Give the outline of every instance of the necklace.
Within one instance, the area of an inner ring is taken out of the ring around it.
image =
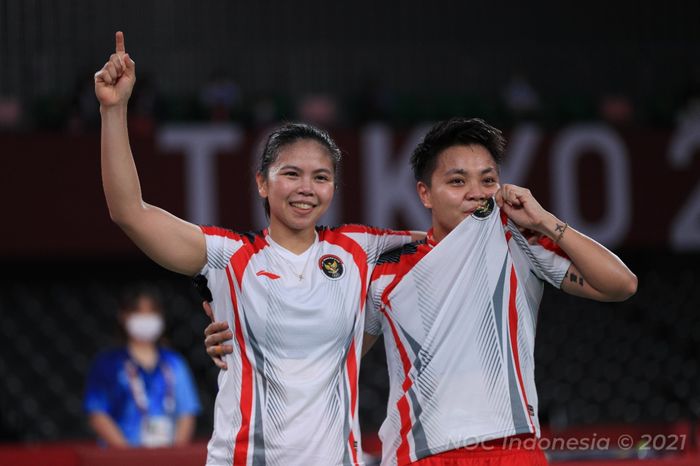
[[[278,248],[285,248],[277,243],[271,238],[270,239],[273,243],[271,248],[274,252],[276,256],[284,261],[288,265],[292,272],[298,279],[301,282],[304,278],[304,273],[309,263],[310,258],[313,254],[313,249],[316,244],[317,236],[311,245],[305,253],[307,256],[305,261],[300,271],[298,271],[294,265],[294,263],[285,256],[282,251],[279,251]]]
[[[307,257],[301,269],[301,271],[297,271],[292,262],[281,254],[279,251],[275,251],[278,257],[280,258],[288,264],[293,273],[301,282],[304,278],[304,272],[309,262],[309,260],[312,254],[311,251],[307,251]]]

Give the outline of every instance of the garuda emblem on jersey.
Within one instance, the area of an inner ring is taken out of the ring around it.
[[[325,255],[320,258],[319,263],[319,267],[327,277],[334,280],[341,278],[344,272],[344,267],[343,263],[340,258],[334,255]]]
[[[489,198],[483,202],[481,206],[474,211],[472,215],[480,219],[484,219],[490,215],[494,208],[495,203],[493,198]]]

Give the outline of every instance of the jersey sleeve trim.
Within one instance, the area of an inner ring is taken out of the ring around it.
[[[407,230],[401,230],[385,229],[379,228],[358,224],[345,224],[331,229],[339,232],[340,233],[362,233],[375,235],[379,236],[386,235],[405,235],[410,236],[411,232]]]
[[[506,227],[509,234],[508,241],[513,240],[522,251],[528,259],[532,267],[533,272],[541,279],[549,283],[559,289],[563,280],[571,264],[571,262],[567,255],[552,241],[548,238],[541,238],[536,245],[531,245],[519,230],[517,226],[512,220],[508,220]]]
[[[559,256],[564,258],[570,260],[569,256],[551,239],[548,237],[541,237],[538,242],[542,247],[554,253]]]
[[[199,225],[200,228],[205,235],[212,236],[219,236],[228,238],[236,240],[241,240],[242,235],[234,231],[225,228],[214,226]]]

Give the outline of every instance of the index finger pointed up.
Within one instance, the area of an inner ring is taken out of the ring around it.
[[[125,52],[125,46],[124,35],[122,31],[117,31],[115,35],[116,45],[116,53],[119,54],[124,54]]]

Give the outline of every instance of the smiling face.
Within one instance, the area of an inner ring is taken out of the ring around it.
[[[432,210],[432,222],[434,238],[439,241],[452,231],[462,220],[473,213],[481,204],[485,200],[495,195],[499,187],[499,176],[497,164],[487,149],[480,145],[455,145],[447,148],[438,155],[435,168],[430,179],[430,185],[420,181],[417,185],[418,193],[424,206]]]
[[[260,172],[256,175],[256,179],[260,196],[268,200],[270,212],[270,228],[276,235],[285,236],[289,234],[313,234],[317,220],[328,208],[334,195],[334,170],[331,158],[326,148],[313,139],[302,139],[282,147],[275,161],[270,165],[266,176]]]

